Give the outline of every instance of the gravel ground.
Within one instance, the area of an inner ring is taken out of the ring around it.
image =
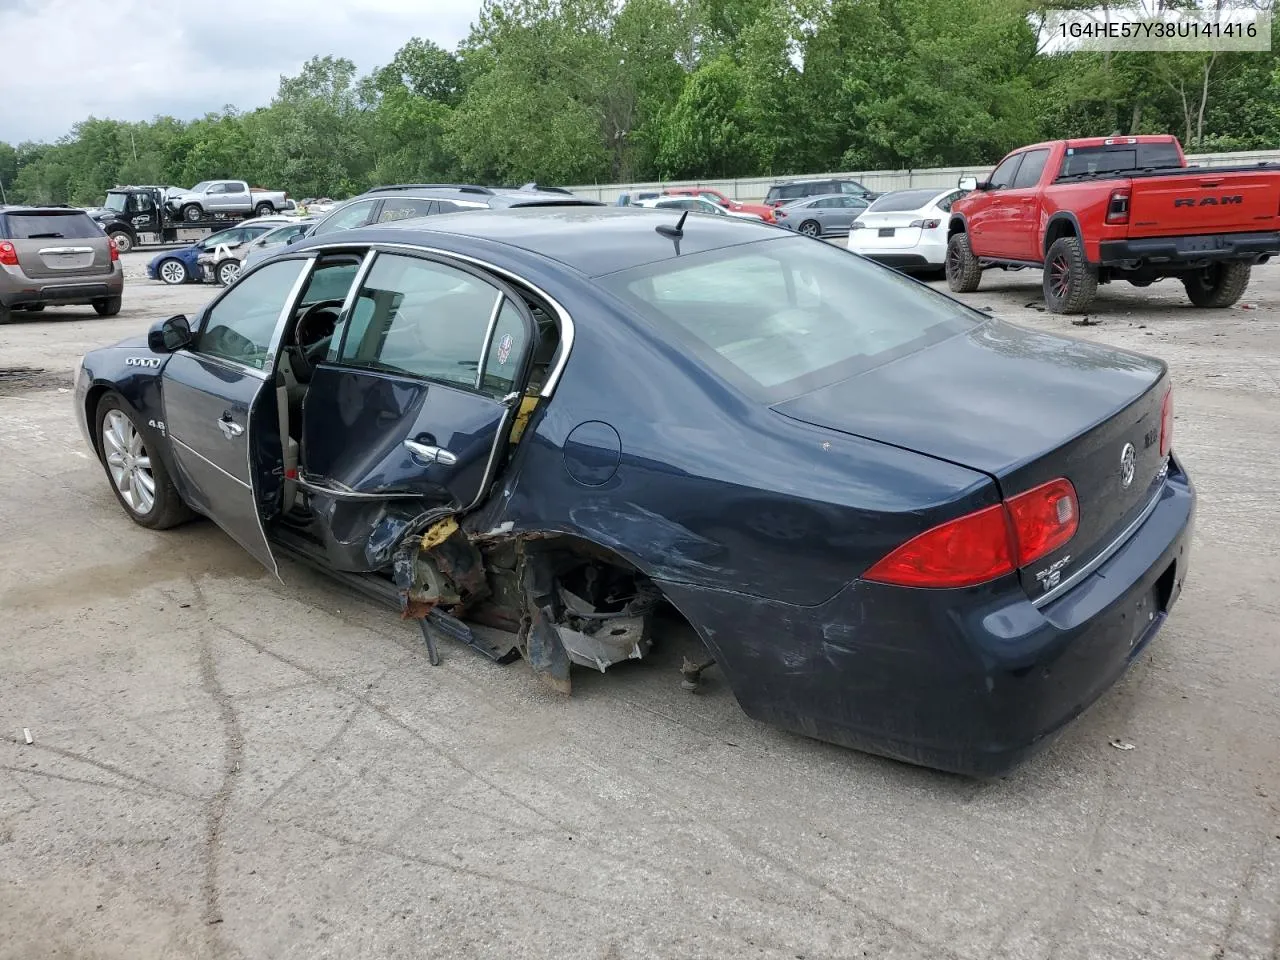
[[[1192,565],[1182,598],[1162,634],[1118,686],[1042,755],[1003,781],[974,783],[804,740],[747,721],[713,672],[703,694],[682,693],[676,669],[690,639],[671,627],[655,660],[577,679],[566,703],[537,694],[523,665],[498,667],[454,645],[432,669],[412,627],[291,563],[276,584],[208,522],[154,534],[126,519],[77,433],[65,388],[82,351],[145,330],[152,319],[198,308],[211,291],[139,280],[150,253],[129,254],[125,312],[107,321],[86,309],[54,310],[0,329],[0,368],[39,368],[0,380],[0,530],[0,611],[0,958],[527,958],[1053,958],[1273,958],[1280,942],[1280,604],[1277,534],[1280,518],[1280,268],[1259,267],[1243,308],[1208,312],[1188,306],[1179,284],[1106,288],[1088,326],[1040,311],[1036,276],[988,274],[970,302],[1016,322],[1156,354],[1172,364],[1176,385],[1176,444],[1202,495]]]

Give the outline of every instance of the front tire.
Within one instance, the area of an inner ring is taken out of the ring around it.
[[[175,526],[191,518],[193,514],[181,500],[162,461],[149,446],[152,437],[135,419],[119,395],[113,392],[105,395],[98,405],[95,418],[97,447],[113,492],[130,518],[140,525],[152,529],[164,529]]]
[[[93,307],[98,316],[105,317],[116,316],[120,312],[122,304],[122,297],[116,296],[93,302]]]
[[[128,233],[121,231],[109,233],[109,237],[116,247],[118,253],[123,254],[131,252],[134,245],[132,238]]]
[[[156,271],[158,276],[165,284],[176,285],[186,283],[189,278],[188,268],[178,259],[169,259],[162,262]]]
[[[197,222],[202,218],[203,214],[202,208],[197,204],[189,204],[182,207],[181,214],[183,219],[187,222]]]
[[[258,204],[255,208],[255,216],[262,217],[273,215],[275,212],[274,208],[270,202],[264,202]]]
[[[239,261],[231,260],[226,260],[217,266],[215,274],[218,283],[223,286],[230,286],[238,277],[241,270],[241,265]]]
[[[1246,263],[1225,263],[1215,265],[1191,275],[1183,277],[1183,283],[1189,298],[1195,306],[1207,308],[1226,308],[1237,302],[1243,295],[1251,278],[1251,265]]]
[[[1078,237],[1068,236],[1057,239],[1050,247],[1044,264],[1043,291],[1046,307],[1055,314],[1079,314],[1089,308],[1096,296],[1098,278],[1096,270],[1087,263],[1082,243]]]
[[[958,293],[969,293],[977,290],[981,281],[982,273],[980,262],[974,254],[967,233],[956,233],[949,239],[944,267],[944,273],[950,289]]]

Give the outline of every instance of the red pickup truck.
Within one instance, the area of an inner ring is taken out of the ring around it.
[[[1225,167],[1188,167],[1179,141],[1168,135],[1054,141],[1027,146],[1009,154],[983,183],[964,177],[958,186],[973,191],[952,204],[945,269],[950,288],[958,293],[977,290],[984,269],[1042,267],[1044,299],[1052,313],[1077,314],[1090,308],[1098,284],[1123,279],[1141,288],[1166,277],[1181,278],[1191,302],[1200,307],[1228,307],[1244,295],[1252,266],[1280,253],[1280,167],[1265,164]]]
[[[710,201],[735,212],[744,212],[756,214],[769,223],[775,223],[773,208],[764,204],[745,203],[729,198],[720,191],[708,188],[698,187],[674,187],[666,189],[666,194],[677,195],[697,196]]]

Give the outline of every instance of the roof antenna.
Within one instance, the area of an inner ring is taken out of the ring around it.
[[[676,240],[682,239],[683,233],[683,225],[688,215],[689,211],[685,209],[674,227],[666,224],[658,225],[655,229],[658,233]]]

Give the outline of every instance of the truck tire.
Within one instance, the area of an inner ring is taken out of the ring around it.
[[[978,288],[981,280],[982,272],[978,258],[973,254],[967,233],[958,233],[949,238],[944,269],[949,288],[954,292],[961,293],[975,292]]]
[[[126,231],[113,231],[107,235],[115,245],[118,253],[123,254],[131,252],[133,248],[134,244],[132,237]]]
[[[260,202],[254,209],[254,215],[257,217],[261,217],[273,215],[275,212],[273,205],[269,202]]]
[[[1207,308],[1226,308],[1237,302],[1245,292],[1251,276],[1251,265],[1247,263],[1224,263],[1214,265],[1202,271],[1183,277],[1183,283],[1189,298],[1194,305]]]
[[[116,296],[94,301],[93,307],[98,316],[108,317],[115,316],[120,312],[122,304],[122,297]]]
[[[197,222],[203,217],[203,211],[200,205],[192,203],[183,206],[181,210],[181,215],[184,221],[189,222]]]
[[[1078,314],[1089,308],[1096,296],[1098,278],[1096,270],[1090,266],[1085,255],[1082,243],[1078,237],[1068,236],[1057,239],[1050,247],[1044,264],[1043,290],[1046,307],[1055,314]]]

